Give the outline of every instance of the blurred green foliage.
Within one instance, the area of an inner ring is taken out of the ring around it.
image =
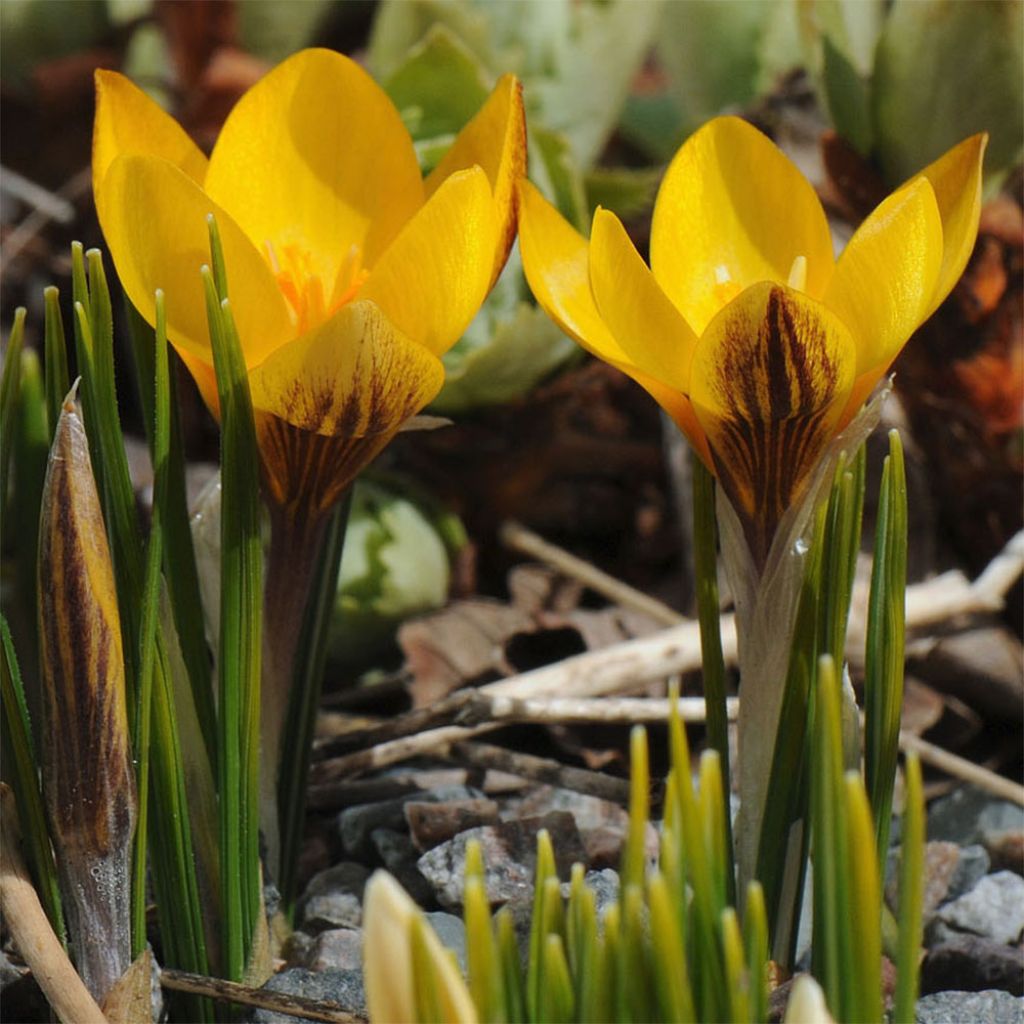
[[[376,480],[363,478],[355,485],[343,552],[340,575],[330,631],[329,654],[336,661],[352,664],[364,663],[392,640],[396,627],[408,616],[441,608],[447,600],[451,576],[451,558],[467,541],[459,518],[393,480]]]

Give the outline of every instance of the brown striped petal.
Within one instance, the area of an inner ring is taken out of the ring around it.
[[[716,474],[741,519],[756,566],[763,568],[777,525],[785,511],[800,498],[809,475],[836,430],[855,375],[856,347],[850,331],[820,303],[784,286],[765,282],[748,288],[713,319],[698,344],[692,369],[690,398],[710,446]]]
[[[44,703],[43,726],[43,783],[70,936],[79,972],[98,1001],[130,965],[129,862],[136,812],[135,790],[126,708],[125,678],[117,598],[111,560],[84,427],[71,401],[66,401],[54,436],[43,494],[38,566],[39,626]]]
[[[443,369],[439,358],[395,328],[372,301],[360,300],[345,305],[330,320],[275,352],[249,375],[267,496],[280,507],[306,502],[314,515],[328,511],[362,468],[381,451],[404,423],[423,408],[437,394],[443,382]]]

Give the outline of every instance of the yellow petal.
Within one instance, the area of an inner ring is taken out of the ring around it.
[[[651,238],[651,265],[656,279],[695,331],[700,334],[718,310],[747,287],[760,281],[786,282],[797,256],[807,258],[806,293],[819,297],[828,281],[833,267],[831,239],[825,215],[811,185],[773,143],[753,127],[735,117],[719,117],[706,124],[683,145],[669,166],[655,205]]]
[[[392,433],[436,395],[443,383],[443,366],[437,357],[396,329],[374,303],[360,299],[344,306],[327,321],[301,337],[282,346],[248,374],[254,409],[271,413],[301,429],[323,435],[352,437]]]
[[[201,185],[207,170],[208,160],[179,124],[128,79],[117,72],[100,70],[95,72],[96,94],[96,112],[93,138],[92,165],[94,188],[101,182],[111,163],[120,155],[130,153],[153,156],[169,161]]]
[[[691,401],[708,438],[718,478],[742,521],[755,562],[762,567],[781,516],[802,495],[808,476],[835,432],[853,382],[856,359],[854,340],[844,325],[820,303],[786,287],[763,283],[751,287],[724,309],[710,324],[697,346],[691,373]]]
[[[942,267],[929,308],[929,315],[945,298],[955,285],[964,271],[974,246],[977,234],[981,204],[983,158],[988,139],[987,134],[982,133],[964,140],[919,173],[932,184],[942,221],[943,237]]]
[[[529,181],[524,180],[519,186],[519,241],[525,276],[538,304],[563,330],[594,355],[616,366],[633,365],[605,324],[598,310],[590,287],[588,242],[575,230]]]
[[[927,314],[942,260],[942,226],[934,194],[928,180],[920,178],[886,198],[861,225],[840,257],[824,298],[825,304],[847,325],[857,341],[857,376],[877,370],[876,382]]]
[[[697,339],[687,323],[661,289],[629,238],[621,223],[613,213],[599,208],[594,217],[589,252],[589,273],[592,292],[600,316],[632,363],[671,388],[688,393],[690,364]]]
[[[431,196],[449,176],[457,171],[478,165],[484,170],[491,184],[499,223],[498,246],[494,256],[493,281],[503,268],[516,233],[516,182],[526,175],[526,128],[521,85],[514,75],[507,74],[502,77],[481,109],[460,132],[449,150],[425,181],[426,195]]]
[[[192,377],[203,400],[213,416],[219,421],[219,399],[214,364],[179,347],[176,351]]]
[[[451,175],[412,219],[378,261],[358,295],[376,303],[397,328],[439,356],[458,340],[480,307],[489,290],[498,229],[490,186],[485,171],[477,167]]]
[[[266,481],[272,498],[282,507],[301,500],[320,512],[331,507],[362,468],[388,443],[400,427],[439,392],[445,376],[439,359],[394,328],[374,304],[360,299],[343,307],[330,320],[279,349],[248,375]]]
[[[710,455],[704,435],[688,400],[682,392],[659,381],[635,365],[606,326],[596,306],[590,285],[588,243],[527,180],[519,185],[519,241],[525,275],[537,302],[562,329],[592,354],[627,374],[644,387],[685,433],[709,467]]]
[[[369,267],[423,202],[422,182],[412,143],[393,104],[368,74],[350,59],[332,51],[315,49],[299,52],[271,71],[245,94],[228,116],[212,155],[205,186],[209,194],[228,211],[261,251],[266,241],[277,247],[297,245],[311,254],[321,279],[333,282],[341,262],[354,244],[362,248],[363,264]]]
[[[232,219],[178,168],[161,159],[126,154],[113,161],[97,190],[97,208],[105,239],[123,286],[130,300],[149,323],[155,323],[154,291],[163,289],[167,298],[168,334],[175,346],[209,364],[212,360],[200,267],[210,262],[207,215],[213,213],[220,229],[229,281],[229,290],[247,364],[256,365],[293,333],[291,317],[269,267]]]

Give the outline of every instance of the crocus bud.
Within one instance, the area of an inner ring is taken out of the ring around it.
[[[39,623],[44,708],[42,754],[43,783],[69,935],[77,967],[92,994],[99,1002],[131,963],[130,924],[130,856],[136,813],[136,796],[126,709],[125,675],[116,588],[103,517],[93,476],[85,429],[70,395],[64,403],[52,444],[43,494],[38,563]]]
[[[416,959],[413,952],[414,929],[418,929],[422,950],[420,968],[428,977],[424,978],[435,997],[438,1019],[445,1024],[476,1024],[478,1016],[468,989],[454,962],[445,952],[439,940],[418,908],[395,880],[386,871],[378,870],[371,877],[365,890],[363,919],[364,925],[363,965],[370,1022],[402,1024],[425,1019],[417,1000]]]

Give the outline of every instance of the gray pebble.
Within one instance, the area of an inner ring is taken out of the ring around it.
[[[1001,871],[984,877],[966,894],[938,909],[929,930],[929,945],[950,941],[963,934],[973,934],[1004,944],[1016,943],[1024,930],[1024,879],[1010,871]]]
[[[363,865],[350,862],[342,862],[314,876],[307,887],[298,907],[298,920],[304,931],[315,934],[326,929],[344,927],[358,927],[361,922],[361,904],[362,896],[369,873]]]
[[[302,959],[303,965],[315,971],[337,969],[362,970],[363,931],[357,928],[339,928],[323,931],[312,940]]]
[[[964,846],[979,843],[987,847],[999,841],[1009,833],[1024,833],[1024,809],[1016,804],[993,797],[984,791],[969,785],[958,788],[932,805],[928,814],[927,833],[930,840],[949,840]]]
[[[408,833],[388,829],[375,829],[371,834],[372,845],[386,868],[397,880],[416,904],[422,907],[432,906],[435,902],[433,890],[417,867],[417,861],[420,855]]]
[[[467,844],[472,838],[480,842],[485,868],[485,882],[489,901],[494,905],[530,897],[536,862],[536,835],[543,828],[550,834],[558,870],[561,878],[567,878],[573,862],[584,860],[583,846],[572,815],[563,811],[554,811],[540,818],[526,818],[468,830],[428,851],[417,862],[418,869],[431,885],[441,906],[453,911],[461,910]]]
[[[432,802],[471,799],[481,796],[479,792],[463,786],[450,786],[425,792],[419,791],[391,800],[351,807],[341,812],[337,820],[338,830],[346,856],[365,859],[371,855],[372,845],[371,836],[374,830],[381,828],[402,831],[406,829],[404,807],[407,802]]]
[[[951,991],[925,996],[918,1001],[916,1008],[916,1024],[1020,1024],[1024,1019],[1024,998],[1014,996],[1002,991],[990,990],[974,993]]]
[[[430,912],[425,915],[443,945],[455,953],[463,974],[467,973],[467,942],[465,926],[462,918],[445,912]]]
[[[314,1000],[334,1002],[341,1010],[354,1014],[366,1015],[366,999],[361,970],[330,970],[315,972],[301,968],[294,968],[282,972],[271,978],[263,988],[270,991],[286,993]],[[249,1020],[254,1024],[308,1024],[308,1019],[259,1008],[255,1010]]]
[[[984,847],[977,843],[961,848],[958,862],[953,876],[950,881],[945,900],[946,902],[954,900],[971,891],[980,880],[990,871],[990,858]]]
[[[976,936],[964,936],[952,942],[939,945],[929,950],[921,966],[920,990],[923,995],[950,990],[968,991],[1001,990],[1017,996],[1024,996],[1024,956],[1020,948],[998,943]]]

